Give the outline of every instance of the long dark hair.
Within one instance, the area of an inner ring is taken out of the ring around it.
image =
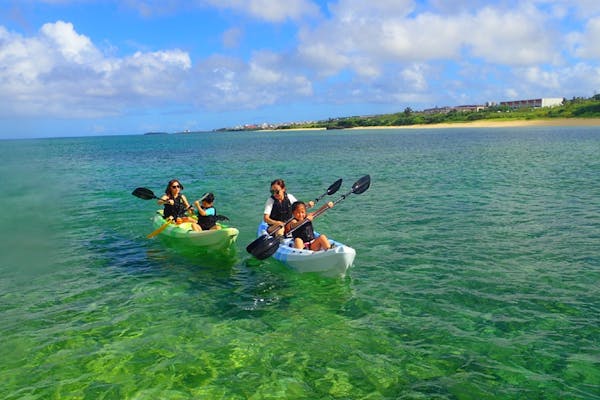
[[[276,184],[280,186],[283,189],[285,189],[285,183],[283,179],[276,179],[272,181],[270,186],[272,186]]]
[[[170,189],[173,184],[176,183],[179,185],[181,190],[185,189],[184,188],[180,181],[177,179],[173,179],[171,180],[170,180],[166,187],[165,192],[165,194],[169,197],[171,197],[171,193]]]

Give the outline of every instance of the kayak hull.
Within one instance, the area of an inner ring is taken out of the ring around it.
[[[353,248],[331,239],[328,240],[332,244],[332,248],[328,250],[316,251],[301,249],[297,249],[293,247],[293,239],[289,238],[285,238],[281,242],[277,250],[271,257],[283,263],[289,267],[301,273],[315,272],[327,276],[337,276],[344,277],[349,267],[353,264],[357,252]],[[266,234],[267,225],[263,221],[258,228],[258,237]],[[320,236],[316,231],[314,236]]]
[[[185,222],[180,224],[171,223],[162,231],[157,235],[162,239],[167,239],[181,245],[202,249],[209,251],[224,251],[228,249],[233,245],[237,238],[239,233],[238,229],[219,224],[223,228],[218,230],[194,231],[191,227],[191,222]],[[152,220],[152,224],[155,230],[161,227],[166,223],[161,214],[157,212]]]

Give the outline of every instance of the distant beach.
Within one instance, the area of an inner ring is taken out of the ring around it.
[[[470,122],[442,123],[436,124],[404,125],[406,126],[375,126],[347,128],[350,129],[427,129],[452,128],[489,128],[545,126],[600,126],[600,118],[555,118],[557,119],[533,120],[481,120]]]

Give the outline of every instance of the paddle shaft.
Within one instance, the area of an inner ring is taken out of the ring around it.
[[[329,187],[326,192],[317,197],[314,201],[313,207],[324,197],[327,195],[331,195],[335,194],[341,185],[342,179],[340,178]],[[281,225],[274,225],[267,229],[267,235],[271,235],[282,227],[283,227],[290,223],[293,219],[295,218],[291,217]]]
[[[350,191],[343,195],[333,203],[334,205],[339,203],[347,198],[351,194],[355,193],[360,194],[367,190],[370,186],[370,175],[365,175],[356,182],[353,185]],[[328,205],[324,205],[318,210],[314,213],[312,219],[313,219],[320,215],[330,208]],[[290,234],[308,222],[310,220],[306,217],[301,223],[289,231],[288,234]]]
[[[267,235],[269,234],[264,234],[247,246],[246,250],[255,257],[260,260],[266,259],[275,253],[279,247],[280,241],[278,237]],[[356,194],[362,194],[370,187],[370,175],[365,175],[352,185],[352,189],[333,203],[336,204],[344,200],[348,196],[353,193]],[[327,205],[323,206],[313,214],[312,219],[316,216],[320,215],[328,209],[331,208]],[[292,232],[299,228],[309,220],[305,219],[288,233]]]
[[[330,208],[328,204],[325,204],[316,211],[313,214],[312,220],[313,219],[321,215]],[[304,225],[308,222],[312,221],[307,218],[305,218],[302,222],[293,228],[288,231],[287,234],[290,234]],[[354,190],[352,190],[347,193],[341,196],[341,197],[332,203],[335,205],[339,203],[349,196],[350,194],[354,193]]]
[[[160,227],[146,236],[148,237],[146,238],[150,239],[154,237],[160,233],[167,228],[169,224],[173,221],[173,217],[169,216],[171,217],[168,217],[165,223]]]

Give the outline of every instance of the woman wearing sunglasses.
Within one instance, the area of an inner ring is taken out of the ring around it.
[[[191,208],[185,196],[181,192],[183,189],[183,185],[176,179],[172,179],[168,184],[165,190],[165,194],[158,200],[158,205],[164,205],[163,217],[166,219],[170,217],[175,220],[185,218],[187,212],[191,212]]]
[[[269,233],[274,234],[283,235],[283,227],[292,217],[291,205],[298,200],[291,194],[287,193],[284,180],[282,179],[276,179],[271,182],[271,187],[270,189],[271,195],[265,203],[264,214],[264,220],[269,226]],[[315,202],[311,201],[307,204],[309,208],[313,206]]]

